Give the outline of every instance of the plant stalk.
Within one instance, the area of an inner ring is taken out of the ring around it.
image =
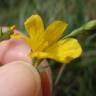
[[[56,85],[58,84],[61,77],[65,68],[66,64],[62,64],[62,65],[57,76],[56,80],[54,84],[54,86],[58,86]]]

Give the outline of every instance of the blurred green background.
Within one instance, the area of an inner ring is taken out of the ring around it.
[[[67,31],[66,29],[66,34],[70,33],[72,30],[79,27],[86,22],[91,20],[96,19],[96,0],[0,0],[0,26],[9,26],[15,24],[16,24],[17,28],[23,31],[24,31],[24,27],[23,22],[24,24],[25,19],[33,14],[37,14],[41,15],[44,20],[45,26],[46,26],[51,22],[58,19],[63,20],[65,20],[69,25]],[[96,30],[94,30],[87,33],[82,34],[77,37],[82,46],[83,50],[83,53],[81,57],[72,61],[71,63],[66,65],[65,69],[59,83],[58,84],[55,88],[55,92],[56,92],[55,96],[96,96]],[[57,62],[49,61],[51,67],[53,71],[52,70],[53,76],[53,81],[55,81],[58,71],[62,65]]]

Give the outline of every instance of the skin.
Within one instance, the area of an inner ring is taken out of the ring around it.
[[[32,65],[31,59],[28,56],[30,49],[27,45],[23,40],[19,40],[9,39],[11,40],[6,40],[1,42],[0,45],[0,63],[2,66],[0,68],[0,96],[51,96],[52,87],[51,74],[50,68],[48,67],[41,72],[36,71],[38,70]],[[46,60],[45,60],[40,64],[40,68],[48,65],[48,64]]]

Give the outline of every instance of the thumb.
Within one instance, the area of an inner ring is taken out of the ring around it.
[[[29,64],[22,61],[18,61],[2,66],[0,69],[0,87],[1,85],[0,90],[0,96],[38,96],[39,93],[39,95],[40,96],[39,91],[40,93],[41,84],[40,86],[41,82],[40,84],[40,78],[38,73],[34,67]]]

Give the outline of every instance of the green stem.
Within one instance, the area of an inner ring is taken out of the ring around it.
[[[79,34],[91,31],[91,30],[96,29],[96,20],[91,20],[93,21],[90,21],[85,24],[79,28],[78,28],[74,30],[69,34],[64,37],[63,39],[70,37],[73,37],[78,35]]]
[[[42,59],[37,59],[35,58],[33,62],[33,66],[37,68],[40,64],[42,61]]]
[[[65,68],[65,65],[67,64],[62,64],[62,65],[57,76],[56,80],[54,85],[57,86],[57,84],[58,84],[61,77]]]
[[[76,36],[82,32],[83,34],[84,29],[83,31],[83,27],[80,27],[80,28],[73,30],[70,34],[66,35],[63,39],[70,37],[72,37]]]

